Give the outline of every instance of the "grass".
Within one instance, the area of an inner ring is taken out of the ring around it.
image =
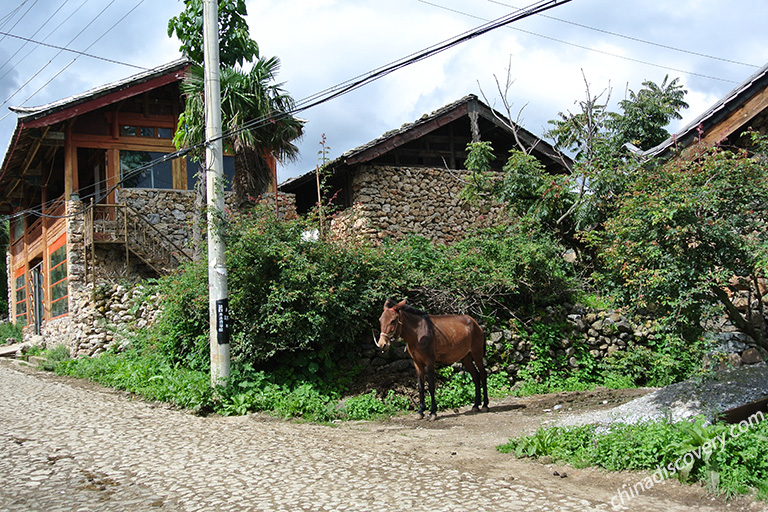
[[[667,478],[676,478],[683,482],[703,483],[712,493],[728,497],[753,492],[759,500],[768,498],[768,459],[763,451],[768,438],[768,421],[761,417],[761,421],[755,421],[745,425],[706,424],[702,418],[674,423],[659,421],[630,425],[618,423],[607,428],[591,425],[576,427],[559,427],[543,428],[531,435],[514,438],[496,448],[503,453],[513,453],[518,457],[538,458],[545,455],[576,467],[594,466],[613,471],[633,470],[654,472]]]

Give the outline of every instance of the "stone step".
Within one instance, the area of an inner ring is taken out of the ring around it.
[[[0,346],[0,357],[6,357],[15,358],[17,351],[21,349],[24,344],[22,343],[15,343],[17,344],[4,345]]]

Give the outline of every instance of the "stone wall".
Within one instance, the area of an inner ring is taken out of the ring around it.
[[[470,205],[461,200],[459,195],[469,174],[467,170],[451,170],[421,167],[375,166],[361,166],[354,171],[351,181],[351,197],[353,206],[341,212],[332,220],[331,231],[339,237],[362,237],[375,240],[386,238],[398,239],[408,234],[420,235],[440,243],[451,243],[462,238],[473,229],[492,226],[500,213],[500,208],[487,202]]]
[[[590,310],[581,305],[565,304],[566,321],[573,331],[561,339],[559,345],[550,349],[550,356],[565,359],[570,368],[578,369],[577,346],[583,346],[598,361],[618,351],[630,350],[637,346],[647,346],[652,338],[657,335],[655,321],[650,317],[630,318],[616,310]],[[496,330],[486,334],[486,353],[487,365],[490,372],[506,371],[513,380],[521,368],[531,361],[532,347],[526,335],[510,330]],[[759,363],[768,360],[768,352],[755,346],[747,336],[734,330],[708,335],[712,342],[706,353],[703,363],[704,367],[725,368]],[[394,343],[388,353],[382,354],[374,347],[372,339],[362,341],[360,363],[365,373],[413,371],[413,365],[402,344]]]
[[[167,237],[179,248],[185,250],[189,249],[190,229],[193,224],[195,195],[195,191],[157,189],[125,188],[118,190],[116,202],[126,204],[135,210]]]

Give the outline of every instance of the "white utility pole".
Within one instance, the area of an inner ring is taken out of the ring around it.
[[[208,239],[208,273],[209,295],[211,385],[221,384],[230,376],[230,356],[227,272],[225,256],[225,245],[222,231],[225,206],[224,198],[223,153],[221,115],[218,14],[216,0],[203,0],[204,77],[206,142],[205,160],[206,168]]]

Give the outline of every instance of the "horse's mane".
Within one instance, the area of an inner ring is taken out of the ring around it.
[[[401,310],[405,312],[414,315],[422,317],[427,323],[430,335],[434,333],[435,328],[433,323],[428,313],[425,312],[407,304]],[[388,307],[392,307],[398,303],[391,298],[387,300],[385,306]]]

